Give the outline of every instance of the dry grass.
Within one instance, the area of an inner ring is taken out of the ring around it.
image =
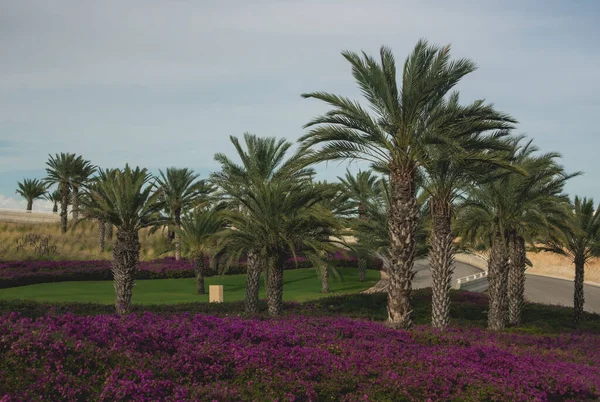
[[[69,260],[111,259],[112,241],[106,241],[106,249],[103,253],[99,253],[98,224],[90,222],[84,222],[68,230],[66,234],[61,233],[59,223],[24,223],[0,222],[0,260],[23,260],[36,258],[33,251],[27,250],[17,250],[17,240],[29,233],[37,234],[43,236],[50,236],[52,244],[57,245],[57,252],[53,259]],[[148,230],[142,230],[140,234],[141,251],[140,256],[144,261],[173,255],[172,252],[162,253],[169,248],[165,235],[159,231],[149,236]],[[116,229],[112,235],[116,234]]]

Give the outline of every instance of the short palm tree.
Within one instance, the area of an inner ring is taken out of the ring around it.
[[[565,173],[563,168],[555,162],[560,155],[553,153],[536,156],[531,154],[538,150],[529,141],[523,147],[517,144],[523,137],[518,137],[513,141],[514,149],[513,163],[527,174],[508,172],[492,173],[488,180],[469,190],[467,199],[461,204],[457,222],[457,230],[464,240],[473,244],[479,243],[490,250],[488,273],[490,304],[488,315],[488,327],[494,331],[504,328],[507,317],[512,324],[519,324],[524,297],[525,271],[526,266],[525,249],[525,242],[533,243],[537,237],[552,230],[560,221],[564,200],[562,190],[566,181],[574,175]]]
[[[53,190],[55,191],[48,192],[46,193],[45,198],[49,201],[53,203],[53,207],[52,212],[57,214],[58,210],[58,204],[61,200],[61,195],[59,191],[57,190]]]
[[[221,170],[212,174],[210,179],[219,189],[219,196],[226,201],[230,209],[246,213],[245,208],[241,199],[256,186],[263,186],[265,183],[287,181],[291,182],[309,180],[314,171],[303,167],[301,154],[297,153],[290,156],[288,154],[292,144],[284,139],[267,138],[245,133],[243,146],[237,137],[231,135],[230,139],[242,164],[235,162],[225,155],[220,153],[215,155],[215,159],[221,166]],[[259,247],[247,249],[246,312],[253,314],[258,312],[258,306],[261,272],[266,264],[258,253]]]
[[[17,182],[18,186],[16,193],[20,195],[27,200],[27,204],[26,211],[32,211],[33,202],[37,199],[42,198],[46,192],[47,184],[40,180],[36,179],[25,179],[21,182]]]
[[[66,233],[68,222],[68,213],[67,213],[71,191],[71,184],[74,179],[78,167],[77,156],[72,153],[61,153],[54,156],[49,155],[49,160],[46,162],[47,168],[46,167],[47,176],[45,180],[47,184],[57,184],[61,198],[60,203],[61,209],[60,213],[61,221],[61,227],[62,233]]]
[[[454,129],[459,122],[472,121],[473,130],[508,129],[515,120],[494,110],[492,106],[479,102],[454,114],[439,113],[441,104],[450,90],[466,75],[475,70],[475,63],[466,59],[450,61],[449,46],[441,48],[420,40],[406,60],[398,83],[394,57],[390,49],[382,46],[379,61],[363,53],[344,52],[343,56],[351,63],[353,75],[370,108],[363,108],[359,103],[344,97],[322,92],[313,92],[302,96],[320,100],[331,106],[332,110],[305,125],[312,129],[301,138],[303,151],[321,145],[314,153],[313,160],[364,160],[389,174],[391,198],[388,223],[391,241],[390,258],[390,284],[388,290],[388,324],[397,327],[409,328],[412,324],[411,292],[415,251],[415,235],[418,229],[419,209],[416,197],[416,177],[421,167],[429,162],[429,148],[445,146],[449,152],[460,150],[459,139],[470,134]]]
[[[243,212],[229,210],[228,219],[233,229],[226,232],[220,242],[220,256],[226,265],[236,262],[244,255],[251,253],[259,258],[264,269],[267,283],[267,302],[269,315],[280,315],[282,308],[283,286],[283,263],[290,258],[295,258],[299,254],[307,258],[323,273],[327,269],[329,253],[336,251],[334,236],[339,235],[339,220],[329,211],[319,205],[323,195],[321,191],[307,181],[288,182],[284,181],[269,181],[249,187],[238,199],[243,207]]]
[[[151,174],[145,169],[127,167],[106,172],[101,169],[96,179],[90,185],[81,201],[83,219],[88,219],[108,222],[116,227],[117,231],[113,249],[112,268],[114,286],[116,299],[115,306],[118,314],[125,314],[130,312],[135,273],[139,259],[140,244],[139,239],[139,231],[143,228],[164,223],[164,218],[159,214],[163,206],[159,201],[159,193],[153,191],[154,187]]]
[[[364,221],[368,219],[369,205],[373,199],[379,196],[380,186],[377,185],[378,177],[370,171],[360,171],[355,175],[351,174],[348,169],[344,177],[338,177],[350,199],[357,219]],[[365,281],[366,275],[367,259],[359,255],[357,263],[358,267],[359,281]]]
[[[202,196],[206,195],[208,189],[205,182],[198,179],[199,175],[187,168],[178,168],[172,167],[166,169],[166,172],[160,171],[160,176],[157,180],[157,185],[161,198],[164,203],[167,214],[170,219],[170,224],[177,228],[181,226],[181,214],[189,211],[196,206],[200,204]],[[181,258],[181,245],[180,240],[175,238],[175,257],[177,261]]]
[[[575,267],[574,294],[574,318],[575,324],[579,322],[583,314],[583,309],[585,300],[584,295],[584,284],[585,266],[591,258],[600,256],[600,205],[595,210],[593,199],[575,197],[574,201],[570,206],[567,213],[567,224],[562,226],[561,232],[552,236],[547,240],[545,249],[567,256],[571,260]]]
[[[181,227],[176,229],[181,240],[184,251],[192,257],[196,279],[196,290],[198,294],[206,294],[204,280],[206,273],[207,263],[208,257],[214,252],[217,235],[227,228],[227,223],[220,207],[216,206],[214,207],[197,209],[183,216],[181,220]]]

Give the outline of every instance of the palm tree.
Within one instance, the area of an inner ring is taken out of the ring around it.
[[[170,223],[176,228],[181,227],[181,215],[199,204],[201,196],[205,195],[209,191],[204,181],[197,180],[199,176],[191,170],[187,168],[178,168],[172,167],[166,169],[166,173],[161,170],[157,183],[161,197],[166,207],[166,211],[170,218]],[[181,242],[176,237],[175,242],[175,257],[177,261],[181,258]]]
[[[204,278],[206,274],[206,267],[207,259],[212,252],[215,246],[215,240],[218,234],[226,228],[226,220],[219,206],[208,208],[202,208],[183,216],[181,220],[181,228],[176,229],[181,240],[184,250],[188,252],[193,258],[196,278],[196,290],[198,294],[206,294],[205,289]]]
[[[384,179],[380,179],[376,185],[378,187],[377,196],[372,199],[367,205],[367,214],[370,219],[362,220],[355,220],[353,227],[353,231],[357,241],[352,248],[356,251],[358,255],[364,257],[369,256],[382,259],[384,271],[388,272],[389,268],[391,243],[388,221],[389,216],[388,212],[390,201],[390,193],[389,183]],[[419,202],[419,222],[415,242],[415,258],[423,258],[427,256],[429,252],[427,242],[429,227],[427,220],[428,216],[425,210]]]
[[[46,192],[47,184],[37,179],[24,179],[23,182],[18,182],[18,187],[16,193],[20,195],[27,200],[27,204],[26,211],[32,211],[33,201],[37,199],[42,198]]]
[[[494,331],[504,328],[507,318],[514,325],[520,323],[524,294],[526,260],[525,255],[525,242],[533,243],[537,237],[552,230],[561,220],[561,212],[564,200],[562,192],[565,181],[577,174],[566,174],[556,160],[560,155],[556,153],[550,153],[537,156],[531,155],[538,150],[529,140],[523,147],[517,144],[524,137],[518,137],[513,140],[514,149],[513,164],[527,174],[509,171],[492,173],[490,179],[471,189],[465,202],[461,205],[457,223],[457,230],[466,242],[482,245],[490,249],[490,257],[488,265],[488,275],[490,302],[488,317],[488,327]]]
[[[241,164],[236,163],[222,153],[215,154],[215,160],[221,164],[221,171],[212,174],[210,179],[220,190],[220,196],[228,202],[230,209],[236,209],[242,213],[246,213],[245,208],[241,199],[256,186],[261,186],[269,182],[309,180],[314,171],[302,167],[301,154],[297,153],[286,159],[287,154],[292,144],[284,139],[266,138],[244,133],[244,148],[237,137],[230,136],[231,141],[235,148]],[[258,304],[261,272],[266,264],[259,254],[259,246],[247,249],[246,312],[252,314],[258,312]]]
[[[220,255],[226,266],[239,260],[241,256],[251,253],[259,258],[264,268],[267,285],[267,300],[269,315],[280,315],[282,308],[283,286],[283,264],[289,258],[295,258],[300,253],[311,261],[322,273],[327,269],[328,261],[327,256],[336,249],[333,237],[339,234],[340,224],[331,212],[319,206],[324,193],[307,181],[268,181],[261,184],[252,185],[237,197],[243,208],[243,212],[229,210],[228,219],[234,229],[226,231],[220,242]]]
[[[397,327],[409,328],[412,324],[411,292],[415,251],[415,235],[418,229],[419,209],[416,197],[416,177],[421,167],[429,162],[429,147],[447,147],[448,152],[460,151],[459,139],[470,134],[454,128],[468,120],[472,123],[472,131],[509,128],[514,119],[495,111],[492,106],[479,102],[461,109],[461,113],[441,114],[439,106],[444,100],[447,93],[466,75],[475,70],[475,63],[466,59],[450,61],[449,46],[441,48],[420,40],[405,62],[400,85],[396,81],[396,67],[391,49],[381,47],[380,62],[364,53],[343,52],[343,56],[351,63],[353,75],[369,105],[368,109],[345,97],[322,92],[303,94],[307,98],[317,98],[334,108],[305,125],[312,129],[301,138],[303,151],[322,144],[313,154],[313,161],[336,160],[361,160],[369,162],[376,168],[389,173],[391,198],[388,223],[391,243],[390,258],[390,283],[388,291],[388,324]]]
[[[139,240],[139,231],[143,228],[164,223],[164,218],[160,215],[160,211],[163,206],[159,201],[159,193],[153,191],[152,177],[147,170],[138,168],[133,169],[126,165],[124,169],[117,169],[109,171],[100,170],[98,176],[86,191],[86,195],[81,200],[83,219],[108,222],[117,227],[116,238],[113,249],[112,268],[114,288],[116,297],[115,306],[118,314],[125,314],[130,311],[134,278],[139,258],[140,245]]]
[[[584,295],[584,282],[585,266],[590,259],[600,255],[600,205],[595,210],[593,199],[584,198],[580,198],[576,196],[567,213],[567,224],[562,226],[561,230],[558,235],[554,235],[545,241],[546,245],[545,249],[567,256],[571,260],[575,267],[574,294],[574,322],[578,324],[583,314],[583,309],[585,300]]]
[[[53,203],[53,207],[52,212],[57,214],[58,210],[58,204],[61,200],[61,195],[59,191],[58,190],[54,190],[54,191],[46,193],[45,198],[49,201]]]
[[[371,171],[359,171],[356,176],[352,175],[348,169],[344,178],[338,177],[352,202],[354,211],[358,219],[363,221],[368,219],[368,207],[374,197],[378,197],[380,186],[377,185],[378,179]],[[365,281],[366,275],[367,259],[361,256],[359,256],[357,261],[358,265],[359,281]]]
[[[62,233],[66,233],[67,229],[68,219],[67,211],[69,203],[69,199],[71,192],[71,185],[76,173],[78,164],[76,155],[72,153],[61,153],[54,156],[49,155],[49,160],[45,163],[48,167],[46,168],[47,176],[45,181],[49,184],[57,184],[61,197],[61,213],[60,211]]]
[[[79,208],[79,190],[89,182],[89,177],[96,172],[97,167],[91,164],[90,161],[84,159],[79,155],[75,160],[75,165],[73,173],[71,177],[70,185],[72,190],[72,215],[74,220],[78,220]]]

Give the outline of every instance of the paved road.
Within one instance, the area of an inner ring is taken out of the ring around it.
[[[414,269],[416,272],[413,283],[413,288],[416,289],[424,288],[432,286],[432,280],[428,262],[427,260],[417,260],[414,265]],[[453,282],[458,278],[468,276],[482,271],[474,266],[459,262],[455,262],[455,269],[453,277]]]
[[[573,307],[573,281],[545,277],[536,275],[527,275],[525,290],[525,296],[526,300],[533,302],[566,306]],[[585,297],[584,310],[591,312],[600,313],[600,287],[584,285],[584,293]]]
[[[525,297],[527,301],[546,304],[560,305],[573,307],[573,281],[545,277],[536,275],[527,275],[525,290]],[[415,262],[415,270],[416,272],[413,284],[413,288],[417,289],[431,286],[432,282],[427,260],[419,260]],[[587,285],[584,285],[585,302],[584,309],[590,312],[600,313],[600,287]],[[481,272],[481,269],[465,263],[455,262],[455,271],[453,277],[453,282],[458,278]]]

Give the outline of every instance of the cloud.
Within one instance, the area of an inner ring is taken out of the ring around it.
[[[228,135],[242,135],[244,131],[296,140],[303,133],[302,125],[326,108],[317,102],[301,99],[299,93],[315,90],[326,90],[359,98],[360,94],[339,51],[347,49],[375,54],[383,43],[393,48],[399,67],[418,38],[425,37],[436,43],[453,43],[453,56],[473,58],[481,68],[459,85],[464,102],[483,97],[520,119],[519,131],[532,135],[543,150],[561,150],[567,169],[593,171],[594,148],[581,145],[595,141],[595,117],[600,109],[596,94],[600,93],[600,53],[594,38],[600,36],[598,7],[590,2],[567,6],[560,2],[483,2],[460,0],[445,4],[431,1],[275,1],[250,2],[226,0],[219,2],[197,1],[135,0],[77,1],[27,0],[0,4],[0,167],[2,178],[12,171],[42,169],[48,153],[77,151],[101,166],[123,166],[126,162],[155,169],[170,166],[187,166],[206,172],[217,168],[212,158],[215,152],[232,153]],[[600,199],[600,184],[574,180],[573,191],[590,193]],[[0,193],[7,193],[15,186],[0,179]],[[333,174],[323,166],[318,167],[329,178]],[[2,147],[2,141],[11,141],[10,147]]]

